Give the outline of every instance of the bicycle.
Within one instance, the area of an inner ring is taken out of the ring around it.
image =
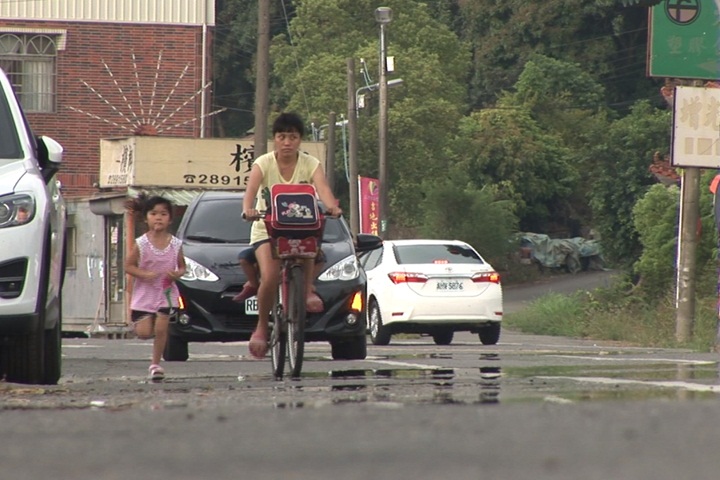
[[[309,259],[315,259],[319,252],[325,220],[325,215],[318,210],[313,188],[312,201],[313,208],[305,205],[312,213],[306,222],[292,221],[282,222],[283,215],[277,207],[282,205],[289,208],[284,213],[296,208],[298,198],[293,201],[282,199],[273,202],[276,208],[261,212],[255,217],[247,218],[243,215],[246,220],[263,220],[269,235],[273,257],[280,259],[280,281],[270,314],[270,336],[269,340],[273,375],[279,379],[283,377],[286,360],[289,365],[291,378],[297,378],[301,376],[304,354],[306,311],[305,261]],[[271,198],[275,199],[284,195],[302,195],[307,205],[310,185],[276,185],[271,192]],[[276,186],[280,190],[297,188],[302,191],[274,192]],[[290,219],[299,217],[290,215]]]

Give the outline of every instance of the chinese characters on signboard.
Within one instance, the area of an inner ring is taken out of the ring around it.
[[[379,180],[366,177],[358,177],[359,187],[359,205],[360,233],[366,233],[375,235],[379,235],[379,220],[380,216],[379,207]]]
[[[144,136],[109,139],[101,139],[100,187],[134,186],[159,186],[173,188],[223,189],[242,189],[246,187],[254,160],[254,144],[252,140],[227,138],[221,139],[200,139]],[[325,145],[319,142],[303,142],[301,149],[324,162],[325,159]],[[272,151],[273,145],[269,145],[268,151]]]
[[[720,89],[712,88],[677,86],[675,90],[673,116],[672,165],[682,167],[720,168]]]

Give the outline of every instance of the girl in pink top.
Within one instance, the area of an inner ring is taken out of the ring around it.
[[[135,244],[126,259],[125,266],[126,273],[134,277],[131,304],[131,317],[136,334],[141,338],[153,338],[152,360],[149,369],[149,375],[152,380],[164,379],[164,369],[159,365],[167,340],[170,310],[178,308],[179,291],[174,282],[185,273],[186,268],[180,240],[168,231],[172,220],[172,205],[168,200],[161,197],[147,198],[143,193],[138,198],[131,201],[129,207],[136,212],[142,212],[142,216],[148,227],[148,232],[137,238]]]

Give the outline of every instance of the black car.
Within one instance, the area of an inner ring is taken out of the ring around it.
[[[249,340],[257,322],[257,302],[254,296],[241,304],[231,299],[241,291],[247,279],[238,263],[238,255],[243,249],[252,248],[249,244],[251,224],[241,219],[243,192],[206,191],[200,194],[189,206],[182,219],[176,235],[182,240],[188,272],[177,282],[182,300],[176,322],[171,323],[164,359],[168,361],[185,361],[188,357],[188,342],[201,342],[216,341],[224,342]],[[324,312],[307,314],[306,341],[328,341],[331,345],[333,359],[364,359],[366,355],[366,314],[364,305],[366,277],[356,258],[356,253],[378,248],[383,241],[377,236],[361,234],[354,243],[345,219],[327,217],[322,244],[322,250],[326,258],[323,271],[315,282],[316,292],[324,302]]]

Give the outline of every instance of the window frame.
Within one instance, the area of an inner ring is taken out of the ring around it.
[[[58,33],[40,32],[18,32],[0,31],[0,65],[10,80],[24,111],[28,113],[55,113],[57,109],[57,61],[60,48],[60,39]]]

